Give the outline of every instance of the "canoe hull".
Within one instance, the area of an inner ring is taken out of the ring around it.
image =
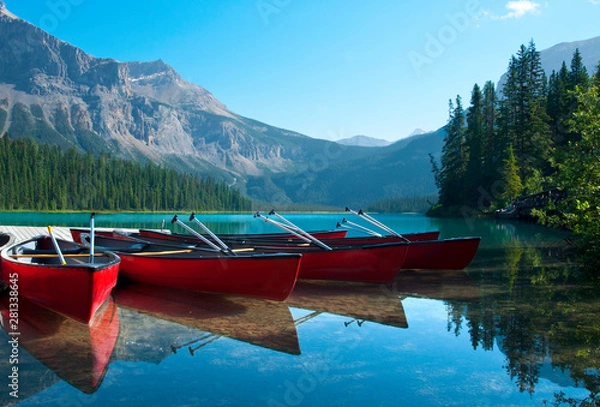
[[[370,245],[404,241],[403,239],[395,236],[390,236],[376,237],[372,236],[360,237],[346,237],[346,230],[335,230],[311,233],[311,235],[329,245]],[[257,234],[253,235],[219,235],[219,238],[227,244],[270,245],[276,245],[289,243],[294,244],[303,243],[299,238],[289,235],[282,235]],[[201,244],[200,240],[189,234],[173,234],[150,230],[146,230],[140,229],[139,238],[158,239],[162,239],[166,241],[183,242],[190,244]],[[431,231],[433,232],[411,233],[403,235],[408,241],[414,241],[435,240],[439,237],[440,231]]]
[[[162,239],[168,241],[192,243],[192,244],[199,243],[198,239],[190,234],[172,233],[167,231],[163,231],[148,229],[140,229],[138,233],[129,234],[135,237],[141,238]],[[253,239],[257,238],[264,239],[273,239],[286,241],[294,236],[283,233],[274,233],[272,234],[219,234],[218,236],[223,240],[236,239]],[[315,237],[319,239],[327,238],[344,239],[347,233],[347,230],[329,230],[327,231],[319,231],[313,232]],[[83,243],[81,236],[83,234],[89,234],[90,230],[85,228],[70,228],[70,232],[72,237],[75,242]],[[122,238],[127,237],[113,231],[100,230],[96,230],[95,233],[100,236]]]
[[[250,272],[230,276],[229,280],[240,278],[241,287],[228,280],[223,287],[218,280],[227,276],[222,267],[229,261],[243,264],[244,259],[258,264],[260,256],[280,256],[291,255],[302,256],[297,275],[298,279],[310,279],[378,283],[385,283],[391,281],[401,269],[407,252],[407,243],[400,242],[372,245],[338,245],[332,250],[324,250],[318,247],[280,241],[271,245],[233,244],[229,246],[234,250],[249,251],[256,254],[237,257],[225,257],[221,254],[213,253],[213,258],[198,258],[202,252],[191,247],[183,246],[181,242],[174,242],[170,245],[165,241],[146,243],[140,240],[131,239],[129,243],[121,239],[98,237],[95,243],[106,250],[114,250],[122,257],[121,275],[135,281],[152,284],[165,285],[176,288],[196,287],[190,289],[229,294],[249,295],[248,289],[255,290],[264,285],[277,284],[279,271],[266,263],[258,267],[252,267]],[[191,253],[173,256],[138,256],[126,247],[139,247],[145,245],[149,248],[155,248],[161,250],[187,250]],[[269,299],[280,299],[285,295],[279,294]],[[226,289],[226,285],[232,285],[230,289]],[[147,257],[153,261],[144,260]],[[232,268],[227,272],[233,272]]]
[[[229,257],[221,256],[201,257],[195,252],[191,253],[172,255],[145,255],[118,252],[121,259],[120,275],[128,279],[143,283],[182,289],[227,294],[233,294],[279,301],[285,300],[292,291],[296,281],[301,261],[301,255],[284,255],[280,254],[268,255]]]
[[[101,256],[95,258],[96,265],[77,264],[69,257],[67,266],[58,264],[58,259],[40,259],[39,263],[33,262],[27,263],[9,257],[13,254],[18,254],[21,243],[2,250],[2,268],[1,272],[2,280],[10,287],[15,288],[18,295],[29,299],[44,307],[84,323],[89,323],[98,309],[108,298],[117,281],[119,269],[119,258],[111,253],[105,253]],[[40,246],[47,246],[47,241],[40,241]],[[40,239],[50,239],[44,236]]]
[[[394,279],[402,267],[407,251],[407,244],[394,243],[374,246],[353,247],[328,251],[316,251],[304,252],[299,275],[299,279],[310,279],[376,283],[386,283]]]
[[[146,229],[140,229],[139,232],[140,237],[163,238],[169,240],[173,240],[178,241],[182,240],[197,243],[198,239],[189,234],[162,232],[162,231]],[[283,240],[294,239],[294,236],[288,233],[270,233],[266,234],[220,234],[216,235],[222,240],[236,239],[272,239]],[[333,238],[346,238],[347,230],[340,230],[325,230],[310,232],[312,236],[318,239]]]
[[[481,237],[464,237],[429,241],[414,242],[410,244],[403,268],[406,269],[425,269],[448,270],[462,270],[470,264],[474,257],[478,249]]]

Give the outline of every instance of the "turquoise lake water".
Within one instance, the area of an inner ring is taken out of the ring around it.
[[[568,406],[597,401],[600,390],[600,336],[598,288],[581,276],[564,253],[566,234],[528,223],[467,219],[439,220],[417,215],[373,215],[400,233],[440,230],[443,237],[482,236],[481,246],[473,262],[463,271],[404,271],[389,285],[298,284],[296,292],[284,303],[168,291],[155,287],[132,285],[118,287],[104,312],[107,317],[99,327],[88,328],[31,306],[22,317],[30,320],[31,332],[22,334],[19,352],[19,399],[10,396],[10,337],[0,330],[0,404],[26,406],[140,406],[534,406]],[[173,214],[97,214],[96,227],[125,228],[160,228],[164,219],[165,227],[182,233],[181,227],[170,224]],[[249,214],[221,215],[197,215],[216,233],[253,233],[278,231]],[[0,225],[86,226],[90,216],[86,214],[0,213]],[[285,216],[306,230],[334,228],[343,218],[368,226],[365,222],[346,213],[332,214],[291,214]]]

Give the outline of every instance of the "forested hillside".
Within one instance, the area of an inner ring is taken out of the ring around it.
[[[569,67],[565,61],[559,71],[552,71],[548,77],[542,68],[539,52],[532,41],[528,46],[522,45],[516,55],[511,58],[506,81],[500,92],[496,92],[493,83],[488,81],[482,89],[476,84],[473,89],[469,108],[465,110],[460,96],[450,103],[450,113],[440,162],[431,159],[439,194],[439,204],[429,212],[435,215],[446,214],[473,216],[505,207],[518,197],[556,189],[565,197],[559,205],[554,202],[533,212],[543,222],[570,229],[583,238],[583,246],[596,253],[600,240],[600,197],[597,192],[600,187],[600,160],[598,154],[600,143],[600,68],[594,73],[588,73],[578,49],[574,52]]]
[[[96,157],[91,154],[79,154],[74,148],[64,151],[58,146],[38,145],[31,139],[12,140],[5,135],[0,140],[0,210],[109,210],[113,211],[130,210],[134,211],[189,210],[241,211],[251,209],[251,202],[237,191],[230,189],[225,183],[177,172],[151,163],[145,164],[125,160],[102,154]]]

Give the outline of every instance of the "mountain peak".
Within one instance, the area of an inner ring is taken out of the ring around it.
[[[391,144],[389,141],[380,139],[373,138],[363,135],[357,135],[352,137],[338,140],[336,140],[336,144],[337,143],[350,146],[371,147],[382,147]]]
[[[408,137],[410,137],[420,135],[427,133],[429,132],[420,128],[416,128]]]
[[[12,19],[16,19],[17,17],[9,11],[8,10],[4,1],[2,0],[0,0],[0,15],[2,15]]]

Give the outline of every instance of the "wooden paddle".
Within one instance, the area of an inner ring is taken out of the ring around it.
[[[41,253],[37,254],[34,253],[30,254],[20,254],[10,255],[9,257],[16,259],[19,258],[63,258],[61,259],[68,258],[88,257],[91,255],[87,253],[83,254],[63,254]],[[93,256],[98,257],[105,255],[100,253]]]

